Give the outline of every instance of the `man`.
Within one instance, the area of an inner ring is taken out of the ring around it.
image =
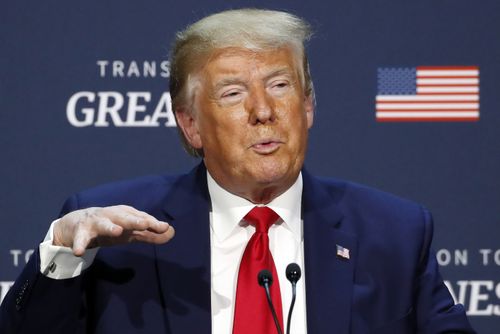
[[[345,182],[317,179],[303,169],[308,132],[313,123],[314,94],[303,44],[311,35],[308,25],[299,18],[284,12],[245,9],[224,12],[204,18],[178,34],[172,55],[171,84],[173,107],[184,144],[190,153],[202,158],[202,163],[187,175],[149,177],[106,185],[77,194],[67,200],[61,214],[5,299],[0,320],[1,332],[94,333],[276,333],[273,321],[265,300],[265,290],[257,285],[256,270],[269,269],[273,274],[272,296],[277,310],[277,323],[281,328],[292,296],[285,277],[285,265],[295,261],[303,270],[303,277],[297,284],[297,305],[291,327],[291,333],[472,333],[462,307],[454,304],[439,274],[436,262],[429,250],[432,236],[432,223],[429,213],[418,205],[375,190]],[[254,268],[258,257],[265,258],[266,266]],[[260,225],[264,215],[270,219],[263,231]]]

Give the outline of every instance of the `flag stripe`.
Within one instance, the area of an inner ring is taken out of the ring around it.
[[[377,102],[377,106],[382,103],[387,104],[427,104],[431,103],[438,104],[458,104],[473,103],[477,101],[478,100],[459,100],[457,99],[456,101],[448,100],[442,101],[444,100],[439,100],[433,101],[429,99],[423,100],[412,100],[408,99],[404,100],[397,100],[393,101],[389,100],[386,101],[378,99],[375,101]],[[476,105],[480,105],[477,102]]]
[[[452,85],[478,85],[480,79],[476,78],[462,78],[458,79],[452,78],[454,79],[438,77],[440,78],[421,78],[417,77],[417,85],[423,85],[430,84],[437,85],[435,84]]]
[[[417,89],[420,88],[430,88],[434,87],[439,88],[446,88],[461,87],[474,89],[478,87],[478,85],[468,84],[432,84],[428,83],[430,84],[417,84]]]
[[[417,117],[426,117],[430,118],[437,117],[444,117],[448,118],[461,117],[479,117],[479,112],[475,111],[459,112],[448,112],[424,111],[412,112],[410,111],[406,111],[402,112],[377,112],[377,118],[392,117],[406,118]]]
[[[458,76],[446,76],[442,75],[438,76],[433,76],[417,75],[417,78],[420,79],[461,79],[472,79],[480,77],[478,75]]]
[[[475,117],[447,118],[427,118],[423,117],[407,118],[400,118],[396,117],[394,118],[377,118],[378,123],[379,122],[433,122],[474,122],[479,121],[479,117]]]
[[[477,70],[421,70],[417,69],[416,73],[417,77],[425,76],[434,77],[447,76],[458,77],[460,76],[475,77],[479,76],[479,71]]]
[[[478,93],[460,92],[445,92],[446,95],[466,96],[478,96]],[[443,92],[427,92],[423,93],[421,92],[417,95],[420,96],[439,96],[443,95]],[[407,95],[410,96],[412,95]]]
[[[439,93],[454,93],[452,92],[459,93],[475,93],[479,92],[479,87],[417,87],[417,94],[422,93],[436,92]]]
[[[417,66],[416,68],[419,70],[478,70],[478,66]]]
[[[399,101],[403,101],[406,103],[413,101],[420,102],[432,102],[437,103],[441,102],[448,103],[446,102],[467,101],[478,101],[479,99],[478,94],[470,95],[465,95],[461,94],[461,95],[403,95],[378,95],[376,98],[377,102],[382,101],[385,103],[389,103],[393,101],[396,103]]]
[[[476,109],[480,108],[478,103],[459,103],[461,104],[444,103],[440,104],[436,103],[412,103],[408,104],[404,103],[391,104],[381,103],[377,103],[376,106],[377,110],[382,109],[424,109],[422,110],[429,109]]]
[[[449,114],[467,112],[476,112],[476,113],[480,110],[476,109],[470,109],[454,110],[444,109],[446,110],[440,109],[389,109],[381,109],[377,110],[377,114],[378,113],[382,112],[386,114],[393,113],[406,113],[410,114],[419,113],[421,114],[427,112],[438,113],[436,112],[443,113],[447,113]]]

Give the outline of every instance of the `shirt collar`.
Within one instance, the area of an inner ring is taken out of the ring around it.
[[[223,188],[213,179],[207,170],[207,183],[212,205],[212,213],[211,226],[214,234],[219,241],[225,240],[239,224],[245,216],[256,204],[229,192]],[[297,240],[302,240],[301,216],[301,199],[303,186],[301,172],[293,185],[282,194],[266,205],[274,210],[282,219],[285,227],[291,230]]]

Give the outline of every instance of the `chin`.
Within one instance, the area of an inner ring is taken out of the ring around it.
[[[293,175],[299,173],[293,173],[286,164],[280,163],[275,163],[273,164],[266,164],[260,167],[258,171],[255,172],[255,179],[259,184],[266,185],[278,185],[281,183],[285,183],[289,182],[289,178],[293,177]]]

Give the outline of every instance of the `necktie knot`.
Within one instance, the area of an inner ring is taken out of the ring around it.
[[[266,206],[256,206],[245,216],[245,220],[252,225],[254,225],[257,233],[267,233],[271,225],[273,225],[278,220],[279,216],[277,213],[270,208]]]

